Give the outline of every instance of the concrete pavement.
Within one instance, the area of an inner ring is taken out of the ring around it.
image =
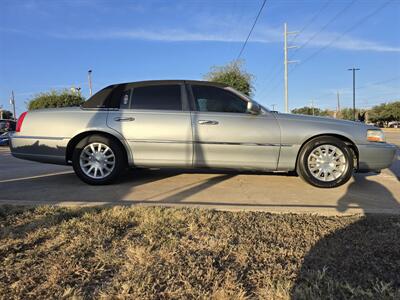
[[[345,185],[334,189],[320,189],[312,187],[297,177],[283,174],[249,173],[172,170],[131,170],[117,184],[106,186],[90,186],[83,183],[77,178],[70,167],[42,164],[14,159],[4,147],[0,151],[0,203],[25,204],[91,205],[135,204],[140,205],[191,206],[235,210],[239,209],[254,210],[262,210],[274,212],[300,212],[324,214],[329,215],[363,213],[400,213],[400,152],[391,170],[384,170],[380,175],[364,174],[355,175],[353,179]],[[387,133],[388,141],[400,144],[400,133]]]

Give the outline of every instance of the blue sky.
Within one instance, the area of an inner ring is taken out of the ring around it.
[[[261,5],[261,0],[233,1],[219,0],[153,1],[70,0],[25,1],[19,0],[0,0],[0,105],[10,110],[9,99],[11,89],[15,91],[18,114],[26,109],[25,103],[36,93],[46,90],[81,86],[84,95],[88,96],[87,69],[93,69],[94,91],[112,83],[153,79],[201,79],[213,65],[223,65],[236,58]],[[270,108],[273,103],[278,110],[283,110],[283,23],[287,22],[290,31],[302,30],[291,44],[302,46],[299,50],[290,50],[289,58],[301,62],[290,66],[289,83],[289,104],[291,108],[309,105],[313,101],[318,108],[336,108],[336,91],[341,92],[341,106],[350,106],[352,99],[352,76],[347,69],[355,66],[361,69],[357,74],[357,100],[359,106],[366,107],[400,98],[400,1],[372,0],[304,0],[268,0],[242,57],[246,63],[245,68],[255,76],[255,99]],[[386,5],[375,13],[381,5]]]

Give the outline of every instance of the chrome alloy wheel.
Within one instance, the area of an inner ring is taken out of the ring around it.
[[[102,179],[108,176],[113,170],[115,166],[115,156],[112,150],[106,145],[102,143],[91,143],[84,148],[81,153],[79,161],[81,169],[86,175],[92,178],[97,179]]]
[[[348,166],[346,158],[341,150],[337,147],[329,144],[325,144],[317,147],[312,150],[308,157],[307,162],[307,166],[311,174],[318,180],[328,182],[333,181],[338,178],[342,176],[347,170]]]

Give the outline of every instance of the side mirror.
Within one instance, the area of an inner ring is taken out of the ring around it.
[[[247,111],[252,114],[256,115],[260,114],[261,110],[261,108],[257,103],[250,101],[247,104]]]

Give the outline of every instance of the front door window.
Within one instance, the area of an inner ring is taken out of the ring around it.
[[[237,113],[247,113],[247,102],[236,95],[232,93],[221,88],[210,86],[199,86],[193,85],[192,88],[195,100],[196,110],[202,112],[214,112]]]

